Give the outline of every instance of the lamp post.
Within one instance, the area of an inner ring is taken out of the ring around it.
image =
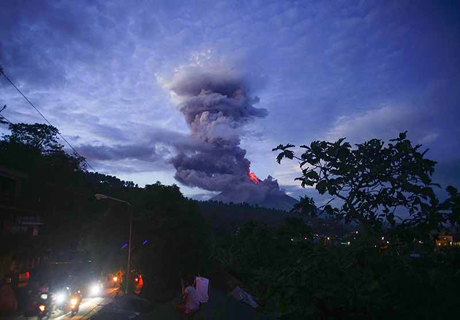
[[[131,204],[129,202],[116,198],[112,197],[102,194],[95,194],[95,198],[98,200],[110,200],[123,203],[127,205],[128,205],[130,212],[130,222],[129,231],[128,252],[127,270],[127,274],[126,278],[127,282],[125,290],[125,294],[128,294],[129,280],[130,269],[131,249],[132,226],[132,218],[133,216]]]

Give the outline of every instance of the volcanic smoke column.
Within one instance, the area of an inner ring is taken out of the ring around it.
[[[245,158],[246,151],[240,147],[239,129],[245,124],[257,118],[267,117],[268,113],[266,109],[253,107],[260,101],[258,97],[252,97],[249,93],[248,87],[242,78],[220,73],[186,72],[178,76],[170,89],[183,100],[179,108],[191,130],[191,138],[195,140],[194,148],[186,150],[178,150],[178,154],[170,161],[176,169],[175,179],[187,186],[193,186],[212,191],[224,191],[261,182],[250,171],[250,161]]]
[[[266,109],[253,107],[259,102],[258,98],[250,95],[248,86],[243,78],[221,73],[214,73],[192,72],[188,71],[179,75],[171,88],[182,101],[179,108],[191,130],[191,139],[195,140],[187,147],[177,148],[178,154],[170,160],[176,169],[175,179],[185,185],[212,191],[221,191],[212,200],[237,203],[246,202],[277,209],[290,210],[297,201],[284,193],[280,188],[276,180],[269,176],[261,182],[250,170],[250,161],[245,158],[246,151],[240,147],[239,129],[245,124],[257,118],[267,117],[268,113]]]

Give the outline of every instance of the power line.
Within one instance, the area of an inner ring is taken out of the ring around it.
[[[0,75],[3,75],[8,81],[23,97],[38,113],[50,126],[54,126],[48,120],[38,109],[21,91],[6,75],[1,67],[0,68]],[[89,167],[95,172],[97,172],[96,171],[83,156],[81,156],[73,146],[67,141],[62,134],[58,131],[58,134],[67,144],[77,155],[81,157],[88,166]],[[8,121],[7,119],[8,123],[12,123]]]

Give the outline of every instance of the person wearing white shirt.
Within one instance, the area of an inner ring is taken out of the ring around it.
[[[193,285],[194,281],[193,277],[186,277],[186,279],[181,279],[181,283],[183,299],[183,303],[176,305],[176,309],[184,313],[184,317],[186,319],[191,315],[198,311],[200,307],[200,301],[196,289]]]
[[[195,280],[195,286],[200,303],[207,303],[209,299],[208,289],[209,287],[209,279],[202,277],[196,277]]]

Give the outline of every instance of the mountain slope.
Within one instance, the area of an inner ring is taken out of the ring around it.
[[[267,194],[261,199],[254,198],[248,197],[244,194],[236,191],[225,191],[212,198],[211,201],[219,201],[225,203],[242,203],[255,204],[267,208],[288,211],[290,211],[293,207],[299,201],[285,194]]]

